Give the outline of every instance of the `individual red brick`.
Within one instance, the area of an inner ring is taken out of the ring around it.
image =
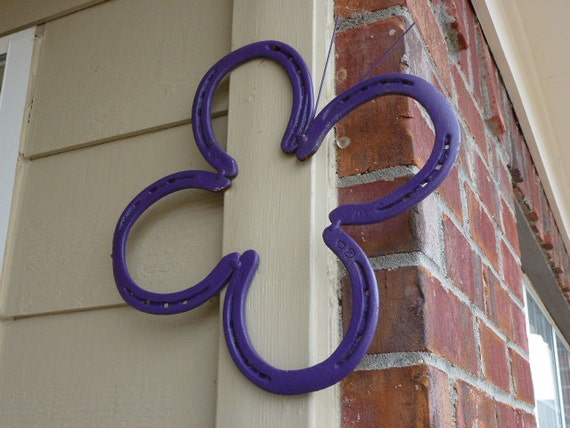
[[[478,199],[471,189],[467,189],[469,212],[471,227],[471,233],[476,242],[481,248],[492,264],[497,268],[498,266],[498,258],[496,236],[495,226],[487,214],[483,209]]]
[[[503,287],[489,267],[485,265],[482,268],[482,275],[485,287],[485,313],[506,336],[515,341],[515,333],[513,327],[513,322],[512,309],[514,305],[508,292]]]
[[[496,171],[495,175],[498,177],[498,184],[500,187],[500,193],[510,201],[512,200],[512,193],[513,179],[510,173],[508,164],[504,162],[502,156],[497,156],[498,163],[495,165]]]
[[[341,382],[342,400],[342,427],[375,428],[412,427],[453,427],[450,400],[449,381],[445,373],[431,366],[421,365],[417,366],[366,371],[355,371]]]
[[[381,270],[376,272],[380,298],[380,317],[375,336],[368,352],[373,354],[378,353],[416,351],[426,351],[425,325],[424,316],[426,311],[424,293],[426,285],[426,279],[430,274],[421,267],[402,267],[391,270]],[[351,292],[348,282],[344,280],[343,289],[343,317],[345,329],[349,326],[352,303]]]
[[[337,0],[335,3],[335,15],[344,18],[349,17],[355,13],[369,12],[373,12],[395,6],[404,6],[407,0]]]
[[[520,257],[520,244],[516,216],[514,212],[510,208],[503,198],[502,202],[502,220],[503,230],[506,237],[509,243],[515,250],[517,256]]]
[[[420,114],[415,102],[408,97],[389,95],[370,101],[349,114],[337,124],[336,133],[338,138],[347,138],[351,141],[348,147],[338,152],[338,171],[340,176],[365,173],[392,166],[407,165],[421,165],[426,150],[433,145],[433,134],[429,129],[425,118]],[[359,82],[376,61],[403,32],[408,23],[401,17],[394,17],[340,33],[337,37],[337,92],[341,92]],[[404,68],[401,59],[405,52],[405,43],[399,43],[373,74],[400,71]]]
[[[451,92],[451,84],[449,58],[447,43],[432,9],[429,2],[425,0],[409,1],[407,5],[413,17],[414,21],[428,48],[436,65],[440,71],[442,79],[447,90]]]
[[[453,75],[458,98],[459,112],[465,120],[469,129],[470,133],[475,141],[481,148],[484,154],[487,154],[487,144],[483,119],[481,113],[478,109],[469,89],[467,88],[464,80],[457,68],[458,67],[453,67]]]
[[[462,380],[458,380],[454,387],[457,393],[456,412],[456,428],[463,428],[482,427],[489,428],[504,428],[497,425],[496,417],[495,402],[492,397],[470,384]]]
[[[515,397],[519,400],[523,401],[534,406],[534,395],[531,371],[529,362],[513,349],[509,349],[509,353],[511,360],[511,368],[514,386]]]
[[[449,217],[444,216],[444,236],[445,244],[446,266],[448,275],[457,287],[461,289],[468,297],[480,307],[483,307],[483,297],[480,288],[477,287],[474,270],[475,262],[475,255],[469,242],[461,231],[457,227]]]
[[[451,28],[456,32],[458,47],[461,50],[466,50],[469,46],[469,37],[465,26],[464,13],[464,4],[461,0],[458,5],[456,0],[444,0],[443,3],[445,6],[445,13],[449,16]]]
[[[336,68],[337,72],[336,87],[338,93],[344,91],[360,82],[371,69],[375,66],[377,62],[403,33],[409,25],[405,17],[395,16],[383,20],[361,25],[336,34]],[[395,45],[391,51],[371,74],[371,76],[386,73],[404,71],[405,65],[402,61],[402,57],[406,52],[406,45],[405,40]]]
[[[356,174],[361,174],[389,167],[407,165],[421,166],[425,148],[433,144],[432,132],[417,132],[418,128],[428,129],[422,116],[413,116],[410,106],[413,102],[401,96],[391,95],[370,102],[358,108],[343,119],[337,124],[336,131],[338,138],[349,138],[350,146],[338,151],[338,172],[340,177]]]
[[[497,216],[497,199],[496,201],[497,192],[495,188],[496,178],[491,175],[480,156],[475,155],[475,178],[477,183],[478,195],[492,216]]]
[[[413,211],[408,211],[386,221],[369,225],[344,226],[344,228],[356,241],[370,258],[371,257],[421,249],[416,231],[414,230]],[[380,180],[370,183],[359,184],[339,189],[339,205],[369,202],[387,195],[403,185],[407,182],[408,178],[399,178],[392,181]]]
[[[441,284],[431,276],[426,283],[426,287],[424,291],[426,302],[426,319],[425,324],[428,350],[442,356],[463,369],[475,373],[477,369],[477,358],[475,350],[475,340],[473,326],[473,315],[470,307],[461,302],[458,297],[443,288]]]
[[[418,166],[423,167],[428,160],[433,150],[435,139],[435,134],[429,122],[424,118],[428,116],[424,108],[419,103],[414,100],[410,100],[409,107],[410,114],[407,118],[409,121],[409,129],[413,138],[412,143],[413,141],[414,158]]]
[[[496,66],[489,50],[488,46],[483,46],[482,49],[483,62],[484,66],[483,75],[483,80],[486,90],[486,98],[487,102],[485,119],[487,123],[497,136],[506,133],[506,126],[502,111],[503,111],[503,107],[501,103],[500,89],[500,84]]]
[[[536,418],[534,414],[535,413],[523,413],[522,416],[523,423],[522,427],[525,428],[536,428],[537,426]]]
[[[481,320],[479,320],[479,329],[481,344],[481,352],[483,372],[484,378],[505,391],[509,392],[509,373],[507,363],[507,354],[505,341],[496,334]]]
[[[466,172],[472,178],[472,166],[473,161],[472,159],[473,155],[473,151],[470,147],[469,143],[470,139],[468,136],[466,127],[460,125],[461,139],[461,146],[458,157],[457,164],[462,165],[462,170]]]
[[[478,37],[481,33],[479,24],[471,5],[470,2],[461,1],[458,7],[458,13],[460,12],[463,16],[462,20],[465,24],[465,31],[467,35],[469,48],[460,52],[461,58],[468,55],[471,74],[471,80],[468,81],[473,91],[474,98],[477,104],[481,106],[483,105],[482,87],[481,68],[479,54],[480,45],[482,40]],[[470,73],[465,73],[463,74],[467,75]]]
[[[513,254],[509,248],[502,241],[501,246],[503,261],[503,271],[506,282],[508,286],[521,302],[525,301],[523,296],[524,290],[522,280],[523,277],[520,262]]]
[[[523,427],[524,425],[523,416],[524,418],[524,412],[520,409],[514,408],[505,404],[497,402],[496,404],[497,418],[497,427]]]
[[[459,170],[456,164],[451,170],[450,173],[444,182],[440,186],[437,191],[442,197],[449,207],[458,218],[461,223],[464,220],[462,204],[461,193],[462,186],[459,179]]]
[[[530,197],[532,204],[533,209],[532,212],[536,217],[536,220],[533,221],[532,225],[536,230],[536,234],[539,239],[543,236],[544,232],[543,228],[543,224],[541,220],[543,215],[545,206],[542,205],[542,199],[543,189],[541,185],[540,180],[536,172],[533,169],[533,173],[529,183]],[[527,200],[529,197],[527,194]]]
[[[477,358],[475,350],[475,340],[473,326],[473,316],[468,306],[464,304],[454,295],[446,291],[438,280],[422,267],[412,266],[389,270],[381,270],[376,273],[380,297],[380,317],[377,331],[368,353],[379,353],[417,351],[430,351],[442,356],[458,366],[475,373],[477,369]],[[352,303],[351,290],[346,280],[343,287],[343,321],[346,329],[350,320]]]
[[[461,52],[461,55],[468,55],[471,66],[471,79],[470,84],[473,89],[474,98],[479,106],[484,105],[482,87],[481,83],[482,79],[481,64],[479,52],[480,47],[483,42],[482,33],[479,25],[472,21],[469,21],[469,18],[464,18],[470,22],[468,22],[468,30],[470,41],[470,49]],[[465,6],[471,19],[472,12],[470,5]]]
[[[512,326],[513,330],[514,342],[518,344],[525,352],[529,351],[527,330],[526,327],[526,317],[524,311],[517,306],[512,304],[511,308]]]

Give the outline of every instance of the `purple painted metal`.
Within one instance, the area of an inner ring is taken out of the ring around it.
[[[201,153],[218,174],[205,171],[184,171],[162,178],[145,189],[130,202],[120,217],[113,239],[113,269],[118,290],[127,303],[139,310],[154,314],[172,314],[186,311],[198,306],[216,294],[229,282],[224,304],[224,329],[227,346],[236,365],[251,382],[270,392],[287,395],[307,393],[331,386],[354,370],[365,354],[374,336],[379,314],[378,290],[373,270],[364,252],[339,226],[346,224],[367,224],[383,221],[412,207],[436,189],[449,173],[458,155],[460,140],[459,126],[454,111],[443,95],[425,80],[407,74],[390,74],[373,77],[356,85],[335,98],[314,119],[313,90],[309,71],[301,56],[290,46],[275,40],[250,44],[229,54],[213,66],[200,82],[194,101],[192,115],[194,136]],[[225,76],[238,66],[254,58],[267,58],[275,61],[284,68],[291,82],[293,93],[293,105],[290,119],[281,144],[284,153],[295,153],[298,159],[305,160],[316,152],[328,131],[341,119],[359,106],[373,99],[390,94],[404,95],[415,99],[425,108],[433,123],[435,131],[435,144],[431,155],[424,167],[404,185],[387,196],[369,203],[340,206],[330,213],[331,225],[322,233],[325,243],[343,263],[351,279],[353,311],[348,330],[339,347],[325,360],[311,367],[295,370],[282,370],[269,365],[255,350],[249,337],[245,316],[247,294],[259,263],[259,256],[252,249],[241,255],[234,253],[224,256],[210,274],[198,284],[180,292],[162,294],[149,292],[137,285],[128,272],[126,261],[126,243],[132,227],[145,210],[167,195],[188,188],[196,188],[217,192],[227,191],[238,172],[237,162],[220,147],[214,134],[211,119],[213,97],[218,86]]]
[[[281,143],[282,150],[286,153],[293,153],[297,147],[297,137],[307,126],[313,115],[313,88],[310,73],[306,64],[298,52],[288,45],[281,42],[271,40],[254,43],[233,51],[211,67],[199,84],[194,100],[192,114],[192,123],[196,143],[202,154],[212,167],[228,177],[232,178],[238,175],[238,167],[236,161],[221,148],[215,137],[211,120],[213,99],[216,89],[226,75],[239,66],[251,60],[259,58],[265,58],[273,60],[282,66],[286,72],[291,82],[293,95],[293,102],[291,115]]]
[[[459,154],[461,133],[455,112],[445,97],[430,83],[416,76],[398,73],[377,76],[361,82],[334,98],[310,124],[304,134],[299,136],[299,146],[295,154],[301,161],[315,154],[329,130],[340,120],[361,105],[376,98],[388,95],[403,95],[417,100],[425,109],[432,121],[435,132],[435,140],[431,155],[423,168],[404,185],[385,197],[365,204],[349,204],[339,207],[332,211],[329,217],[332,223],[339,223],[349,225],[377,223],[400,214],[418,203],[434,191],[448,175]]]
[[[225,286],[233,272],[239,257],[239,253],[233,253],[225,256],[205,279],[196,285],[185,290],[172,293],[156,293],[147,291],[138,285],[132,278],[127,268],[126,255],[126,246],[130,231],[141,215],[152,205],[168,195],[186,189],[194,188],[207,190],[213,192],[222,192],[231,186],[231,182],[228,178],[210,172],[189,170],[179,172],[162,178],[152,184],[139,193],[127,206],[121,215],[115,230],[113,242],[113,269],[115,280],[119,293],[128,304],[141,311],[153,314],[166,315],[184,312],[197,307],[217,294]]]
[[[240,257],[240,265],[232,278],[225,297],[223,313],[224,319],[223,323],[227,346],[236,365],[249,380],[261,388],[273,393],[285,395],[301,394],[316,391],[333,385],[351,373],[357,366],[368,349],[375,333],[379,314],[379,300],[378,289],[374,273],[363,250],[341,229],[334,224],[324,229],[323,238],[328,247],[340,258],[348,273],[351,281],[353,310],[349,326],[344,338],[335,351],[325,360],[308,368],[293,370],[284,370],[271,366],[256,352],[249,337],[246,321],[246,302],[247,294],[259,262],[259,256],[253,251],[247,251]]]

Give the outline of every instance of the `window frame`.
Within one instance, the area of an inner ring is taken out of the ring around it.
[[[534,284],[527,278],[525,281],[525,311],[529,340],[530,338],[530,318],[528,301],[529,296],[549,325],[553,344],[552,352],[555,377],[557,400],[559,407],[559,415],[563,427],[568,417],[565,409],[570,403],[565,403],[563,393],[562,377],[559,358],[558,345],[560,342],[566,349],[570,353],[570,345],[558,328],[555,321],[550,314],[548,309],[544,304],[535,288]],[[538,409],[538,403],[535,395],[535,413],[538,425],[539,420]],[[529,353],[532,351],[529,348]]]
[[[14,192],[16,173],[28,97],[28,91],[31,74],[35,35],[35,27],[4,36],[0,38],[0,55],[6,55],[5,67],[0,95],[0,155],[0,185],[2,196],[0,200],[0,283],[2,282],[4,261],[8,248],[7,239],[10,220],[10,214]]]

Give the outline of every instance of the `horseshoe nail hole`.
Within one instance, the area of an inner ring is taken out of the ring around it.
[[[344,149],[350,146],[351,142],[351,139],[347,136],[344,136],[340,137],[335,140],[336,144],[339,149]]]
[[[169,303],[164,303],[163,306],[163,308],[169,308]]]

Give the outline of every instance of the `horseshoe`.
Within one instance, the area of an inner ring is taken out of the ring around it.
[[[168,315],[188,311],[202,304],[219,293],[231,276],[239,259],[239,253],[225,255],[207,277],[199,283],[185,290],[172,293],[156,293],[145,290],[134,281],[129,273],[126,261],[126,246],[130,231],[138,219],[150,206],[172,193],[191,188],[203,189],[213,192],[222,192],[231,186],[231,181],[226,177],[206,171],[187,170],[172,174],[156,181],[140,192],[127,206],[120,217],[114,233],[112,258],[114,277],[119,292],[125,301],[133,307],[143,312],[160,315]]]
[[[172,314],[186,311],[196,307],[215,295],[229,282],[223,309],[223,322],[226,341],[230,353],[239,370],[253,383],[269,392],[286,395],[301,394],[323,389],[341,380],[357,367],[373,339],[379,315],[379,301],[377,285],[373,270],[364,252],[348,234],[341,229],[342,225],[369,224],[383,221],[401,213],[418,203],[436,189],[448,175],[458,155],[460,143],[460,129],[454,110],[443,95],[428,82],[416,76],[398,73],[375,76],[356,85],[336,97],[315,117],[312,84],[308,68],[300,55],[292,47],[277,41],[263,41],[242,47],[218,61],[205,75],[198,87],[192,109],[192,125],[197,146],[205,159],[218,173],[191,170],[179,172],[160,179],[139,193],[127,206],[118,221],[113,240],[113,270],[118,290],[125,301],[136,309],[153,314]],[[145,210],[167,195],[186,188],[195,188],[224,193],[238,174],[238,163],[221,148],[214,134],[211,120],[213,99],[216,89],[227,74],[244,63],[256,58],[269,58],[284,67],[292,86],[293,104],[290,118],[281,143],[284,153],[295,154],[300,161],[311,157],[319,148],[325,136],[337,122],[361,105],[373,99],[391,94],[408,96],[416,100],[424,107],[431,119],[435,130],[435,143],[428,161],[407,183],[386,196],[368,203],[342,205],[328,214],[332,224],[323,231],[323,240],[345,266],[351,282],[353,309],[347,333],[335,351],[324,361],[304,369],[284,370],[270,366],[255,350],[250,340],[245,316],[247,295],[259,263],[259,256],[254,250],[226,255],[202,282],[183,291],[172,293],[152,293],[138,286],[129,274],[126,263],[126,243],[132,227]]]
[[[247,294],[259,262],[258,254],[251,250],[244,253],[240,258],[239,265],[229,284],[224,302],[223,321],[226,343],[233,360],[242,373],[253,383],[263,389],[276,394],[289,395],[302,394],[319,390],[331,386],[344,378],[355,369],[367,351],[374,336],[379,314],[379,300],[378,289],[374,273],[366,256],[360,247],[341,229],[334,224],[324,229],[323,238],[328,247],[339,257],[346,269],[350,278],[352,291],[353,309],[347,333],[338,347],[326,360],[308,368],[293,370],[284,370],[276,368],[267,363],[255,350],[249,337],[246,321],[246,302]]]
[[[297,147],[297,136],[305,129],[313,115],[313,88],[310,73],[306,64],[298,52],[288,45],[281,42],[269,40],[250,44],[234,51],[227,55],[210,68],[198,86],[192,109],[192,124],[196,143],[203,156],[210,165],[228,177],[233,178],[237,176],[238,172],[237,162],[221,148],[215,136],[211,120],[213,99],[216,89],[226,75],[239,66],[253,59],[265,58],[273,60],[283,67],[291,81],[293,96],[293,102],[291,115],[281,143],[281,149],[288,154],[293,153]]]
[[[430,194],[445,180],[457,158],[459,152],[461,133],[455,112],[445,97],[430,83],[416,76],[397,73],[376,76],[355,85],[333,99],[310,124],[305,133],[299,137],[299,147],[295,153],[300,160],[307,159],[317,151],[327,133],[337,122],[363,104],[374,99],[387,95],[403,95],[414,99],[422,105],[431,119],[435,130],[435,140],[431,155],[425,165],[407,183],[383,198],[365,204],[348,204],[337,208],[331,212],[329,217],[332,223],[351,225],[377,223],[388,219],[402,213],[418,203]]]

